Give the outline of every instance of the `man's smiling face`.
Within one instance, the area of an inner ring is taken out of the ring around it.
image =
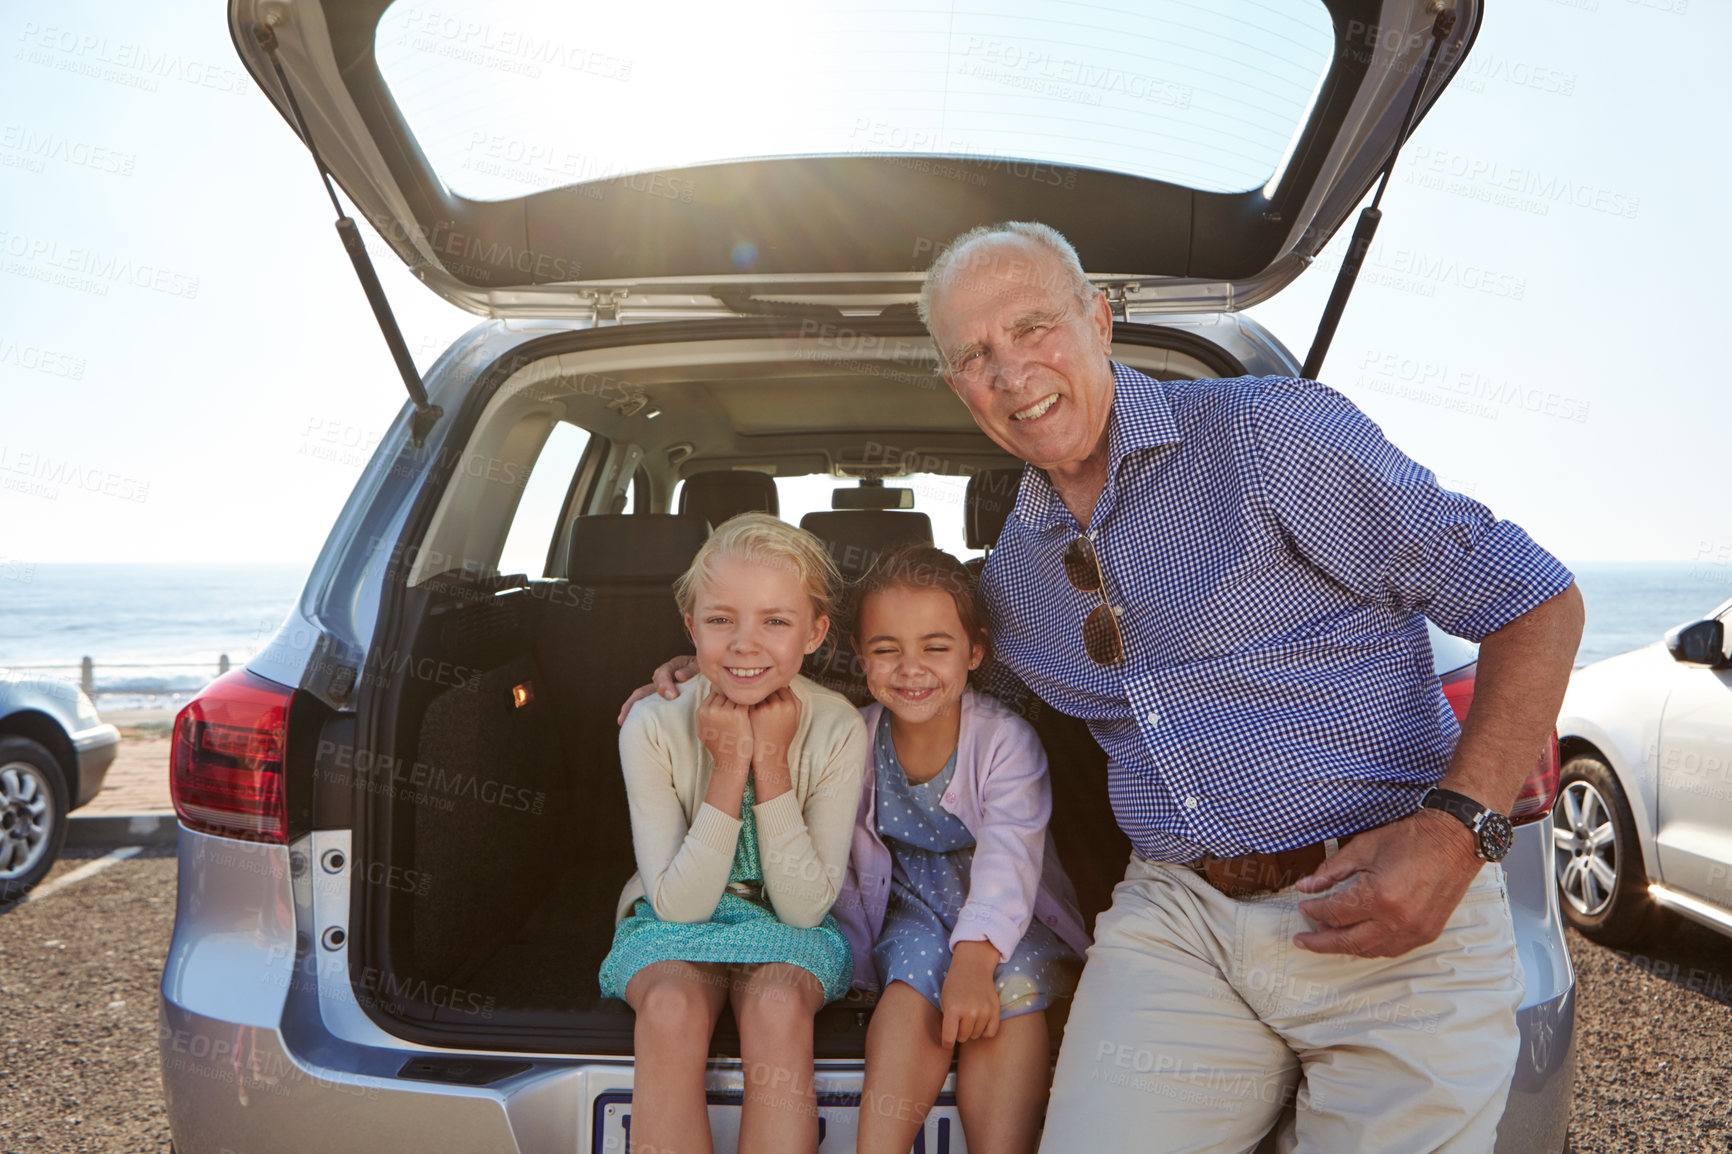
[[[958,255],[933,292],[929,328],[946,362],[946,379],[981,427],[997,444],[1024,461],[1062,474],[1080,472],[1091,458],[1103,455],[1114,386],[1109,362],[1111,319],[1104,295],[1096,292],[1088,306],[1077,300],[1060,260],[1043,246],[1018,236],[991,236],[972,243]]]

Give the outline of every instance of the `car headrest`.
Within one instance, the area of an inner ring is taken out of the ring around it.
[[[989,549],[995,546],[1005,523],[1016,502],[1023,471],[1021,467],[1006,467],[979,471],[970,477],[965,491],[965,539],[969,549]]]
[[[576,584],[633,582],[644,583],[670,583],[684,572],[710,532],[706,518],[692,514],[590,514],[573,520],[568,559],[567,579]]]
[[[933,543],[933,535],[929,517],[921,512],[878,510],[862,511],[818,511],[802,516],[800,527],[823,539],[844,580],[857,580],[884,551],[906,542]]]
[[[701,473],[686,478],[681,488],[678,512],[704,516],[713,528],[742,512],[762,512],[774,515],[779,513],[778,494],[774,478],[765,473],[749,470],[722,470]]]

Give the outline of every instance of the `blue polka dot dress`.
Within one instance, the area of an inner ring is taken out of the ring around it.
[[[755,792],[749,776],[742,800],[741,825],[728,883],[709,921],[698,923],[667,922],[658,919],[650,902],[639,898],[631,914],[618,923],[611,948],[602,963],[599,980],[603,997],[623,998],[625,989],[638,970],[656,962],[674,960],[702,963],[745,965],[782,962],[799,966],[817,977],[827,1003],[847,994],[853,974],[852,951],[832,913],[813,929],[790,926],[778,919],[761,890],[762,874],[754,816]]]
[[[955,773],[955,752],[938,775],[926,782],[911,785],[896,755],[887,710],[881,715],[874,738],[876,830],[893,857],[891,885],[883,929],[873,949],[873,959],[883,986],[899,980],[921,993],[936,1007],[941,1007],[941,989],[951,961],[949,941],[966,901],[975,840],[961,820],[939,804]],[[1009,961],[998,965],[995,974],[1003,1019],[1046,1009],[1056,998],[1071,996],[1082,959],[1050,929],[1038,920],[1033,920]]]

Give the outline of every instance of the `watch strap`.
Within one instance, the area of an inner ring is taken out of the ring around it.
[[[1441,810],[1455,817],[1471,830],[1477,832],[1485,814],[1495,812],[1467,795],[1434,786],[1421,797],[1421,807]]]

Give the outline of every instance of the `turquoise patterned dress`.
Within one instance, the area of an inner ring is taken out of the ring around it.
[[[799,966],[817,977],[827,1003],[847,994],[853,973],[852,952],[833,915],[828,913],[819,925],[810,929],[793,927],[779,921],[762,890],[762,874],[754,816],[755,792],[749,776],[742,800],[741,825],[728,883],[709,922],[685,923],[660,921],[648,900],[638,899],[631,914],[618,923],[610,951],[601,964],[600,985],[603,997],[621,998],[632,977],[644,966],[670,960],[743,966],[781,961]]]
[[[941,990],[951,962],[950,939],[967,899],[975,840],[961,820],[939,804],[957,769],[955,752],[937,776],[919,784],[910,783],[896,755],[887,711],[883,712],[874,738],[876,831],[892,855],[892,882],[884,926],[873,948],[873,959],[883,986],[899,980],[921,993],[935,1007],[941,1008]],[[1076,953],[1045,924],[1035,919],[1009,959],[994,970],[1002,1020],[1048,1008],[1055,999],[1073,994],[1082,962]]]

